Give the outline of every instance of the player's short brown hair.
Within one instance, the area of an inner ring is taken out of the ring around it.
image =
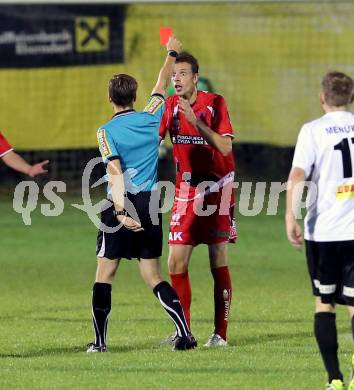
[[[323,77],[322,82],[322,87],[326,104],[330,106],[340,107],[341,106],[346,106],[352,102],[353,90],[353,79],[345,74],[341,72],[334,71],[330,71]]]
[[[138,86],[138,84],[135,78],[126,74],[118,74],[113,76],[109,82],[109,86],[108,89],[110,98],[114,104],[125,107],[131,105],[135,102],[136,98],[136,94]]]
[[[199,71],[199,64],[197,59],[191,54],[187,52],[180,52],[176,59],[176,63],[187,63],[191,65],[192,71],[194,73],[198,73]]]

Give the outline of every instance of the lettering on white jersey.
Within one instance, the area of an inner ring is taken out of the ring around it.
[[[300,132],[297,142],[292,166],[303,169],[308,178],[311,172],[311,181],[312,185],[309,189],[307,196],[307,213],[304,225],[305,229],[304,236],[306,240],[321,241],[339,241],[354,240],[354,119],[354,115],[346,111],[336,111],[327,113],[321,117],[304,125]]]

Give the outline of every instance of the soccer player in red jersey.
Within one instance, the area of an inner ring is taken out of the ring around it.
[[[41,174],[48,172],[44,167],[50,162],[48,160],[32,165],[28,164],[21,156],[14,152],[12,147],[0,131],[0,157],[6,165],[15,170],[21,172],[30,176],[30,177],[34,177]]]
[[[166,108],[160,129],[160,136],[163,140],[168,130],[173,146],[173,154],[176,167],[176,190],[170,225],[169,244],[170,250],[168,264],[172,284],[179,296],[189,325],[190,324],[191,288],[188,272],[189,261],[194,247],[202,243],[208,245],[209,251],[210,268],[214,279],[215,329],[205,346],[210,347],[227,346],[227,329],[232,293],[232,287],[227,258],[227,243],[236,241],[236,230],[233,216],[234,202],[233,194],[234,162],[232,151],[233,132],[224,98],[220,95],[197,90],[199,65],[197,60],[189,53],[183,52],[177,58],[172,79],[176,93],[166,100]],[[168,340],[173,342],[173,335]],[[209,209],[215,212],[204,212]]]

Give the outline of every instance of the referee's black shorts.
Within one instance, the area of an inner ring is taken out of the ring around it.
[[[322,303],[329,304],[345,304],[350,306],[354,306],[354,240],[346,241],[324,242],[306,241],[306,251],[309,274],[310,274],[314,296],[320,296]]]
[[[125,206],[129,213],[133,205],[144,231],[140,232],[134,232],[129,230],[122,226],[115,232],[107,232],[105,226],[111,228],[117,228],[119,224],[114,213],[114,207],[112,202],[107,200],[109,207],[101,212],[101,226],[97,238],[96,254],[98,258],[104,257],[110,259],[124,258],[129,259],[135,258],[140,259],[153,259],[162,256],[162,241],[163,237],[162,230],[162,219],[158,209],[160,203],[156,198],[157,192],[141,192],[137,194],[128,194],[130,206]],[[135,219],[132,213],[131,215],[135,220]]]

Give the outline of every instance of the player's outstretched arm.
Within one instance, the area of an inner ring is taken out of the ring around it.
[[[285,217],[287,236],[289,241],[294,248],[300,249],[303,243],[303,239],[302,230],[297,220],[300,210],[300,204],[304,188],[303,184],[305,180],[305,174],[304,170],[300,168],[294,167],[289,174],[287,190],[286,199],[286,213]]]
[[[11,168],[17,171],[21,172],[30,176],[30,177],[34,177],[48,172],[44,167],[49,163],[49,159],[33,165],[28,164],[20,155],[13,151],[8,152],[10,153],[5,154],[2,158],[5,164]]]
[[[165,95],[166,90],[170,82],[172,76],[173,70],[174,65],[176,60],[176,56],[180,53],[182,49],[182,45],[180,41],[176,38],[172,36],[169,40],[166,46],[167,50],[167,56],[163,65],[161,69],[155,86],[153,89],[152,94],[158,94]]]

